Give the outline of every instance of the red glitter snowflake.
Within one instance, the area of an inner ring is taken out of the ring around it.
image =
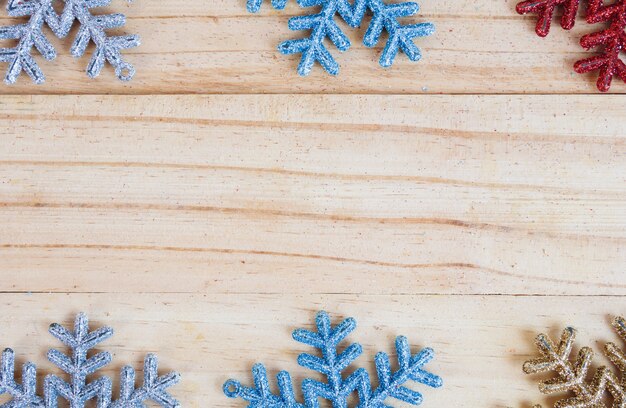
[[[586,35],[582,37],[580,43],[586,49],[603,46],[602,54],[575,62],[574,70],[581,74],[599,69],[599,76],[596,87],[603,92],[607,92],[610,88],[613,77],[617,76],[626,82],[626,65],[620,58],[620,54],[626,46],[626,0],[619,0],[608,6],[603,5],[603,0],[591,0],[587,19],[588,23],[610,22],[610,26],[604,30]]]
[[[558,6],[563,6],[563,14],[561,20],[561,26],[566,30],[570,30],[574,26],[579,4],[579,0],[527,0],[517,4],[516,9],[519,14],[533,13],[538,14],[538,19],[535,31],[539,36],[544,37],[548,35],[555,10]]]

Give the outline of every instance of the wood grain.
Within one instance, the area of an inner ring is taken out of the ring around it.
[[[58,292],[123,292],[252,293],[451,294],[625,295],[626,287],[622,280],[625,262],[626,168],[621,96],[603,97],[615,99],[600,126],[581,121],[588,112],[589,97],[443,96],[166,96],[14,97],[0,103],[0,181],[0,217],[4,231],[0,237],[0,287],[3,291]]]
[[[116,82],[111,67],[106,68],[98,80],[89,80],[83,75],[89,57],[76,60],[68,56],[73,36],[63,40],[52,39],[60,54],[55,62],[39,60],[47,76],[47,84],[34,87],[28,78],[21,78],[14,87],[0,86],[1,94],[65,93],[166,94],[191,93],[327,93],[358,94],[489,93],[596,93],[594,75],[577,75],[572,68],[575,61],[588,55],[578,43],[581,36],[597,29],[580,20],[572,32],[561,31],[556,24],[549,38],[541,39],[534,34],[534,17],[515,14],[516,0],[497,1],[487,0],[456,2],[421,0],[422,13],[413,21],[433,21],[438,26],[436,36],[417,40],[426,57],[420,63],[412,63],[401,55],[393,69],[385,70],[376,65],[382,48],[366,49],[360,41],[367,27],[346,30],[354,45],[348,53],[335,52],[343,73],[337,78],[328,77],[319,67],[305,80],[296,75],[298,56],[283,57],[275,49],[282,40],[302,36],[287,29],[288,18],[305,12],[292,4],[282,13],[265,6],[260,14],[253,15],[245,13],[245,0],[175,0],[167,1],[137,2],[130,6],[120,1],[104,11],[128,13],[127,25],[121,32],[141,34],[143,42],[141,47],[127,52],[128,58],[139,70],[132,83]],[[626,85],[616,81],[611,92],[625,93]],[[2,17],[0,24],[11,24],[19,20]],[[11,42],[3,41],[3,45],[10,46]]]

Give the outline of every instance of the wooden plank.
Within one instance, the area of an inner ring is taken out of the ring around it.
[[[112,6],[100,9],[108,12],[122,11],[131,18],[145,18],[145,16],[153,16],[163,18],[179,16],[190,17],[221,17],[244,16],[250,15],[246,12],[246,0],[216,0],[209,2],[205,2],[198,0],[172,0],[167,2],[139,2],[128,5],[122,1],[115,2]],[[499,19],[506,18],[523,18],[514,13],[511,17],[511,11],[514,11],[517,0],[506,0],[498,3],[494,3],[488,0],[475,0],[471,2],[446,3],[429,0],[423,0],[419,2],[421,6],[420,15],[429,16],[480,17],[490,17]],[[269,0],[264,0],[261,12],[256,15],[263,16],[273,16],[280,15],[291,16],[300,14],[301,10],[294,0],[288,1],[285,9],[281,11],[271,9]]]
[[[626,170],[622,97],[597,97],[612,101],[599,122],[584,121],[596,99],[587,97],[447,96],[273,96],[17,97],[4,98],[0,106],[0,181],[0,219],[3,227],[0,249],[0,291],[245,293],[494,294],[624,295],[626,286],[621,283],[625,261]]]
[[[365,351],[358,364],[372,371],[374,354],[378,351],[393,352],[393,340],[396,335],[407,335],[415,351],[424,346],[434,347],[438,355],[428,368],[444,378],[444,388],[433,391],[417,385],[429,406],[508,407],[529,407],[531,402],[545,402],[535,386],[540,377],[525,376],[520,368],[524,360],[536,354],[531,340],[538,332],[546,332],[557,337],[566,324],[579,327],[578,346],[589,345],[598,351],[597,363],[607,364],[599,349],[605,341],[617,341],[608,324],[609,316],[624,311],[624,297],[573,297],[443,296],[283,295],[201,295],[173,294],[151,295],[61,294],[4,294],[1,299],[3,312],[0,316],[2,346],[11,346],[17,351],[20,362],[29,359],[38,362],[42,373],[56,372],[50,363],[45,362],[45,351],[51,347],[62,348],[46,332],[50,321],[71,325],[74,314],[82,310],[91,316],[93,328],[105,325],[113,326],[117,334],[100,348],[114,352],[114,361],[106,373],[114,377],[123,364],[130,363],[139,368],[145,353],[158,351],[163,372],[174,369],[182,373],[182,382],[172,390],[184,406],[226,408],[245,404],[226,399],[221,392],[221,384],[232,376],[250,385],[250,368],[254,362],[265,362],[272,378],[279,369],[290,370],[297,384],[310,373],[296,365],[296,355],[311,350],[291,340],[290,331],[300,327],[312,329],[312,321],[317,310],[323,308],[334,314],[334,323],[347,316],[356,317],[359,327],[348,339],[362,344]]]
[[[424,51],[425,59],[417,64],[400,57],[394,69],[384,70],[377,65],[381,47],[371,50],[364,47],[360,40],[367,27],[347,31],[353,45],[352,51],[336,56],[342,67],[342,74],[336,78],[330,77],[317,68],[309,78],[303,79],[296,75],[298,56],[282,57],[275,49],[282,40],[301,36],[289,31],[286,24],[289,17],[304,12],[293,4],[284,12],[271,11],[267,5],[259,15],[245,13],[245,2],[189,0],[184,2],[146,2],[128,7],[118,4],[108,11],[123,11],[129,14],[127,27],[119,32],[139,33],[143,39],[142,47],[127,52],[128,58],[139,70],[133,83],[122,83],[114,79],[112,69],[106,68],[99,80],[87,80],[83,73],[89,57],[75,60],[68,55],[72,39],[52,40],[61,54],[55,62],[40,61],[49,81],[44,86],[33,86],[27,78],[21,78],[16,86],[0,88],[1,94],[61,93],[119,93],[123,94],[170,93],[430,93],[596,93],[594,75],[577,75],[572,71],[573,62],[589,54],[578,45],[579,38],[591,29],[582,21],[570,32],[565,32],[556,26],[548,39],[540,39],[533,32],[533,17],[516,15],[514,1],[497,2],[486,0],[467,2],[443,2],[428,0],[420,1],[423,12],[415,21],[433,20],[439,27],[436,36],[417,40]],[[616,81],[612,91],[624,93],[626,87]],[[2,18],[3,25],[17,20]]]

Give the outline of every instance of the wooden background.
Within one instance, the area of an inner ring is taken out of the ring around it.
[[[580,343],[596,347],[615,338],[608,324],[611,314],[626,314],[626,96],[595,94],[595,77],[573,74],[571,64],[585,54],[577,44],[580,35],[594,30],[581,22],[570,34],[555,28],[547,40],[535,37],[532,18],[515,15],[515,0],[420,1],[423,12],[416,21],[433,20],[439,29],[434,37],[418,40],[426,58],[416,65],[401,57],[391,71],[377,67],[378,50],[368,50],[357,42],[364,29],[350,32],[355,47],[338,58],[343,68],[339,78],[330,78],[317,67],[307,80],[296,76],[297,57],[281,57],[274,49],[282,39],[298,36],[287,31],[287,18],[302,11],[291,5],[283,14],[265,7],[260,15],[245,14],[245,0],[114,2],[110,9],[130,15],[125,32],[141,33],[144,46],[126,53],[139,70],[132,84],[117,83],[109,66],[98,80],[88,81],[82,73],[88,59],[73,60],[68,54],[70,40],[54,42],[60,54],[56,62],[41,62],[49,82],[36,88],[24,77],[14,87],[0,86],[0,112],[0,346],[14,346],[21,359],[37,360],[43,372],[55,372],[44,352],[56,343],[46,334],[48,322],[71,323],[75,312],[86,311],[97,325],[113,325],[117,335],[102,347],[115,353],[110,375],[128,361],[140,367],[144,353],[158,351],[163,370],[180,370],[184,381],[172,391],[186,407],[244,407],[243,403],[224,398],[220,385],[231,376],[250,384],[250,366],[263,360],[272,374],[288,368],[299,381],[307,373],[294,362],[298,353],[308,350],[290,339],[291,329],[311,326],[317,310],[327,309],[336,319],[355,316],[360,328],[349,338],[364,345],[363,365],[369,369],[376,350],[393,351],[393,337],[404,333],[415,347],[433,346],[439,354],[429,368],[444,377],[444,389],[425,390],[425,407],[527,408],[534,402],[550,403],[535,389],[538,378],[524,377],[520,364],[533,353],[532,338],[542,330],[556,337],[567,323],[580,328]],[[616,81],[611,91],[625,94],[626,85]]]

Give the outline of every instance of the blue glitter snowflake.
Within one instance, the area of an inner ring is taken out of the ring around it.
[[[312,379],[305,379],[302,383],[302,391],[304,398],[304,404],[297,402],[294,392],[291,378],[288,372],[282,371],[277,374],[279,393],[275,395],[270,388],[266,369],[263,364],[256,364],[252,369],[254,387],[248,387],[235,380],[228,380],[223,387],[225,395],[231,398],[240,398],[249,403],[249,408],[319,408],[319,399],[329,400],[335,408],[346,408],[349,396],[356,392],[359,401],[358,408],[387,408],[385,401],[391,397],[415,406],[420,405],[423,399],[422,394],[403,385],[410,380],[435,388],[442,386],[442,378],[424,370],[424,366],[434,358],[434,350],[426,348],[412,356],[407,338],[403,336],[397,337],[396,342],[398,369],[394,372],[391,367],[389,356],[383,352],[378,353],[375,358],[378,386],[372,387],[368,371],[360,367],[352,374],[344,378],[343,372],[362,354],[362,346],[357,343],[352,344],[339,354],[337,350],[338,346],[356,327],[356,320],[349,318],[333,328],[328,313],[321,311],[316,318],[317,332],[300,329],[293,331],[293,339],[320,350],[321,357],[309,354],[301,354],[298,358],[298,362],[301,366],[320,373],[325,377],[327,382],[322,382]]]
[[[54,349],[49,350],[48,359],[70,376],[69,383],[57,375],[49,375],[45,378],[43,398],[36,394],[36,366],[30,362],[23,365],[22,373],[22,385],[15,382],[14,351],[6,348],[2,354],[0,374],[0,396],[8,394],[11,399],[0,407],[13,408],[57,408],[59,398],[66,400],[71,408],[84,408],[89,400],[97,400],[97,408],[145,408],[144,402],[151,400],[167,408],[177,408],[181,406],[166,390],[177,383],[181,376],[174,372],[158,377],[158,363],[156,355],[150,354],[144,359],[143,384],[137,389],[135,385],[135,370],[128,365],[121,370],[119,400],[112,401],[112,380],[106,375],[88,382],[87,378],[111,362],[112,357],[109,352],[100,352],[90,357],[86,356],[90,350],[113,335],[113,330],[107,326],[89,333],[87,316],[80,314],[76,317],[74,330],[70,331],[58,324],[52,324],[49,330],[51,334],[73,351],[70,356]]]
[[[95,45],[95,49],[86,71],[89,77],[94,78],[99,75],[106,61],[115,68],[116,76],[123,81],[129,81],[135,74],[135,68],[121,57],[122,50],[139,46],[141,41],[137,35],[109,36],[105,30],[122,27],[126,20],[124,14],[93,15],[89,9],[110,5],[111,0],[64,0],[64,7],[60,16],[56,13],[53,6],[57,0],[8,0],[7,11],[11,17],[30,17],[27,23],[10,26],[0,27],[0,39],[18,39],[18,44],[11,48],[0,48],[0,61],[9,63],[5,79],[6,84],[14,84],[22,71],[27,73],[36,84],[45,83],[45,76],[31,54],[34,46],[46,60],[56,59],[56,51],[45,35],[43,29],[46,24],[59,39],[66,37],[77,20],[79,28],[70,52],[76,58],[83,56],[88,46],[92,41]]]
[[[387,4],[382,0],[355,0],[353,4],[348,0],[297,0],[300,7],[320,7],[320,12],[291,18],[288,24],[289,28],[295,31],[310,30],[309,37],[282,42],[277,49],[284,55],[303,54],[297,72],[302,76],[308,75],[316,61],[331,75],[338,75],[340,66],[323,43],[327,38],[340,52],[350,49],[351,42],[334,20],[337,15],[351,27],[360,27],[368,10],[372,16],[368,29],[362,41],[366,47],[376,47],[384,30],[388,33],[388,38],[379,62],[382,67],[390,67],[396,58],[398,51],[402,50],[411,61],[419,61],[422,56],[420,50],[414,43],[414,38],[432,35],[436,29],[432,23],[420,23],[404,26],[397,22],[399,18],[413,16],[419,12],[418,3],[410,2]],[[260,8],[262,0],[248,0],[247,7],[250,12],[257,12]],[[273,0],[272,5],[277,9],[285,8],[286,0]]]

